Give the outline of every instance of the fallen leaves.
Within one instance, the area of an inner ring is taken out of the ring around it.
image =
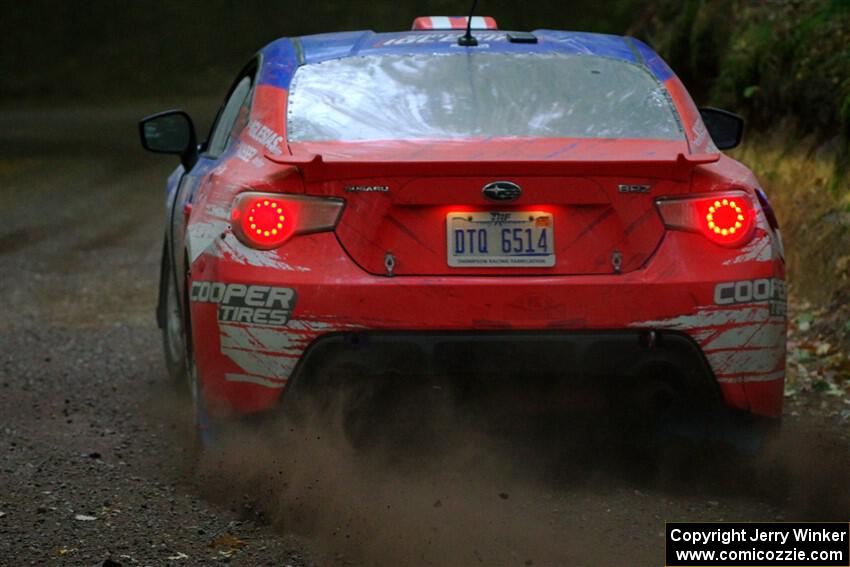
[[[225,557],[230,557],[248,544],[245,541],[241,540],[229,533],[226,532],[212,540],[209,546],[214,549],[218,550],[219,554]]]
[[[791,312],[787,346],[788,353],[785,395],[791,399],[799,394],[810,392],[839,398],[850,404],[850,358],[846,350],[836,345],[845,344],[843,335],[850,326],[850,322],[842,323],[840,318],[841,314],[821,308],[817,309],[807,302],[796,303],[792,297],[788,304]]]
[[[831,347],[830,343],[823,342],[815,344],[815,354],[818,356],[824,356],[830,353]]]
[[[796,325],[798,330],[802,332],[808,331],[811,327],[811,325],[814,320],[814,316],[812,313],[805,312],[799,313],[795,319]]]

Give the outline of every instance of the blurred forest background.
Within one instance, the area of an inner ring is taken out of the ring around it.
[[[360,29],[383,31],[407,29],[415,15],[466,13],[469,0],[354,1],[254,0],[213,0],[177,2],[169,0],[90,0],[84,3],[31,0],[7,4],[0,25],[0,98],[13,99],[85,97],[91,99],[173,92],[193,93],[224,90],[231,76],[259,47],[280,36]],[[503,28],[525,30],[544,28],[580,30],[633,35],[649,42],[666,58],[700,102],[721,105],[746,114],[755,127],[762,128],[789,117],[801,131],[827,137],[850,134],[850,0],[608,0],[532,1],[480,0],[478,13],[495,16]]]
[[[788,245],[789,269],[797,292],[818,301],[842,305],[850,303],[850,192],[850,0],[544,0],[534,1],[480,0],[477,14],[495,16],[503,29],[553,28],[635,35],[656,48],[674,68],[700,104],[718,106],[744,114],[749,124],[744,146],[732,153],[755,170],[778,210]],[[415,15],[462,15],[470,8],[469,0],[430,0],[350,2],[338,0],[213,0],[177,2],[172,0],[89,0],[83,3],[47,0],[6,3],[0,23],[0,106],[100,105],[132,99],[155,99],[170,103],[196,97],[222,97],[233,75],[257,48],[277,37],[352,29],[407,30]]]

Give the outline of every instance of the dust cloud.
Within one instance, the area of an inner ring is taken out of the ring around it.
[[[825,432],[794,425],[769,439],[756,456],[745,456],[725,446],[691,442],[654,447],[633,445],[628,424],[611,425],[611,415],[582,421],[564,417],[531,427],[517,416],[518,427],[505,429],[503,415],[475,413],[456,405],[418,410],[414,429],[400,418],[370,425],[375,431],[357,438],[341,402],[328,408],[297,411],[297,417],[277,417],[256,425],[232,427],[199,460],[194,478],[206,498],[273,524],[283,533],[291,533],[314,540],[330,563],[380,565],[481,565],[658,564],[662,560],[664,521],[846,520],[850,509],[850,460],[847,446]],[[606,418],[608,431],[620,428],[621,438],[594,436],[590,430]]]

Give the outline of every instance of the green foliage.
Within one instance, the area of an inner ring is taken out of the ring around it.
[[[466,13],[470,0],[414,0],[408,3],[283,0],[206,0],[199,2],[91,0],[83,4],[31,0],[13,3],[0,20],[0,99],[17,102],[26,97],[105,99],[166,93],[204,94],[224,92],[232,75],[257,48],[277,37],[350,29],[405,30],[416,15]],[[718,105],[744,114],[753,128],[765,129],[779,123],[793,125],[798,135],[813,135],[822,142],[839,138],[835,172],[842,174],[850,168],[850,0],[605,0],[538,0],[531,2],[479,1],[478,13],[495,16],[506,29],[554,28],[636,35],[648,40],[668,61],[700,103]]]
[[[840,123],[844,134],[850,133],[850,112],[842,109],[850,93],[850,0],[780,0],[756,3],[745,0],[686,0],[682,2],[658,0],[659,9],[649,28],[644,30],[701,102],[725,106],[743,113],[758,126],[766,126],[785,118],[793,118],[801,133],[815,133],[825,138],[841,134],[835,128]]]
[[[647,9],[654,15],[637,31],[650,39],[679,75],[700,103],[720,106],[744,114],[751,126],[763,131],[778,124],[791,125],[797,138],[811,134],[821,143],[837,141],[835,174],[829,185],[834,188],[845,185],[842,181],[850,169],[850,0],[774,0],[770,2],[752,2],[748,0],[654,0]]]
[[[257,49],[276,38],[334,31],[371,29],[381,31],[409,29],[414,17],[421,15],[461,15],[468,12],[472,0],[416,0],[405,2],[375,1],[371,2],[291,0],[199,0],[176,2],[169,0],[87,0],[81,3],[45,0],[6,3],[0,22],[0,100],[17,101],[24,97],[71,99],[107,99],[119,96],[148,96],[162,92],[194,94],[223,92],[236,72]],[[478,14],[494,16],[505,28],[518,30],[546,28],[623,33],[636,15],[634,0],[591,0],[516,2],[479,1]]]

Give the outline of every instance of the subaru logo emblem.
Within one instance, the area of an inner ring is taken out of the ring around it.
[[[497,181],[485,185],[482,192],[485,197],[494,201],[510,201],[515,200],[521,195],[522,191],[520,187],[516,184],[508,181]]]

